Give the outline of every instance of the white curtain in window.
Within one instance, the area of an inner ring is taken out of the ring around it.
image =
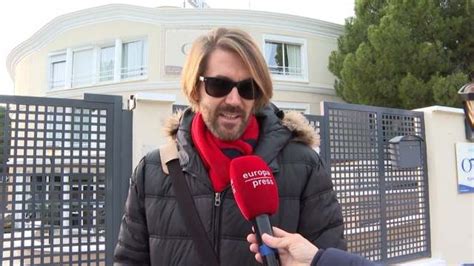
[[[133,41],[135,42],[124,43],[122,53],[122,78],[132,77],[136,76],[143,75],[144,71],[143,58],[144,60],[143,49],[143,41]]]
[[[115,49],[114,45],[109,47],[105,47],[101,48],[100,53],[100,81],[109,81],[114,79],[114,65],[115,53]]]
[[[52,63],[52,76],[51,87],[54,88],[60,87],[64,87],[65,83],[65,74],[66,62],[64,61],[59,61],[61,62],[56,62]]]
[[[64,87],[65,83],[65,76],[66,60],[66,56],[65,54],[61,54],[59,55],[51,56],[50,59],[51,63],[50,70],[50,88],[53,88]]]
[[[91,49],[84,50],[78,51],[73,52],[73,65],[72,86],[81,86],[91,84],[93,79],[94,64],[93,57],[93,50]]]
[[[292,75],[301,75],[301,47],[298,45],[290,44],[286,44],[287,50],[287,56],[288,60],[287,65],[289,74]]]
[[[52,68],[53,72],[52,74],[54,87],[64,86],[65,78],[65,70],[66,62],[64,61],[59,61],[61,62],[57,62],[53,63]]]
[[[277,53],[278,47],[282,45],[281,43],[270,42],[266,42],[265,45],[265,57],[269,68],[271,73],[277,74],[281,74],[282,70],[282,67],[281,62],[283,61],[281,57],[283,55],[277,55]],[[277,56],[280,57],[278,61]]]

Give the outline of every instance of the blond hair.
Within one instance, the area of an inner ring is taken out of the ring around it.
[[[203,75],[207,67],[207,63],[209,56],[214,50],[219,49],[235,53],[240,57],[248,69],[252,77],[255,81],[260,89],[261,95],[255,102],[254,110],[258,110],[267,104],[272,96],[273,88],[270,74],[265,60],[258,46],[250,35],[244,31],[237,29],[217,28],[199,37],[194,41],[191,49],[183,68],[181,83],[183,91],[190,102],[193,110],[196,110],[199,102],[199,76]]]

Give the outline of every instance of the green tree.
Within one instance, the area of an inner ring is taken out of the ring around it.
[[[329,69],[337,77],[335,87],[337,94],[347,102],[380,106],[395,107],[412,109],[436,104],[459,107],[461,103],[456,90],[469,81],[474,81],[474,0],[355,0],[355,17],[346,20],[344,35],[338,39],[338,51],[333,51],[329,59]]]

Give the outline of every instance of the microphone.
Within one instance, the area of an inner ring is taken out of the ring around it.
[[[265,233],[273,236],[272,227],[268,216],[275,214],[278,209],[279,201],[277,184],[269,167],[260,157],[253,155],[248,155],[235,158],[230,162],[230,175],[231,185],[236,202],[242,214],[246,220],[251,221],[255,229],[260,253],[263,259],[264,265],[275,266],[280,265],[277,251],[269,247],[263,243],[261,236]]]

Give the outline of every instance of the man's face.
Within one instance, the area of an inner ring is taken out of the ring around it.
[[[219,98],[208,95],[205,90],[204,84],[201,80],[199,87],[199,110],[202,114],[204,122],[213,135],[222,140],[236,140],[242,135],[246,128],[254,105],[255,100],[251,100],[245,99],[240,96],[236,87],[232,88],[231,92],[225,96]],[[243,62],[237,54],[219,49],[210,53],[207,64],[207,68],[203,76],[208,77],[215,77],[228,79],[235,82],[251,78],[250,74]]]

